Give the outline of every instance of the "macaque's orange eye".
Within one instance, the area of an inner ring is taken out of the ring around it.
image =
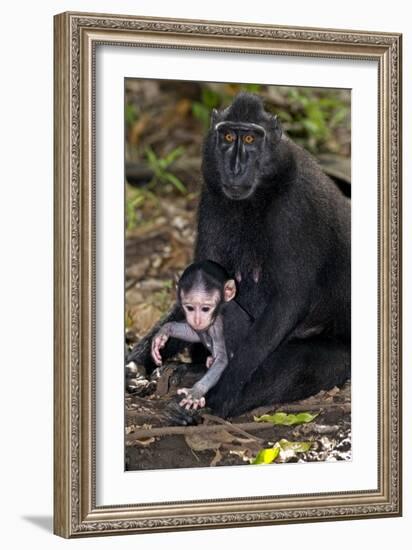
[[[230,133],[226,133],[228,134],[225,134],[225,140],[230,143],[234,141],[235,139],[235,138],[234,134]]]
[[[245,135],[243,138],[244,143],[248,144],[252,144],[253,143],[255,139],[253,135]]]

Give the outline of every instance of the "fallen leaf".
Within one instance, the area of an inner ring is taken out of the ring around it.
[[[278,446],[274,446],[276,447],[262,449],[259,451],[255,458],[251,463],[252,464],[272,464],[279,454],[280,450]]]
[[[218,449],[224,443],[230,443],[236,438],[226,430],[220,430],[220,429],[210,433],[201,435],[195,433],[186,435],[185,440],[188,446],[194,451],[202,451],[212,449]]]
[[[155,442],[155,438],[153,437],[143,437],[145,438],[138,439],[134,439],[128,442],[126,438],[126,446],[135,446],[146,447],[150,445]]]
[[[215,457],[213,459],[210,464],[210,466],[215,466],[222,460],[223,456],[220,451],[219,449],[216,449]]]
[[[254,417],[255,422],[270,422],[275,425],[283,425],[288,426],[307,423],[315,419],[320,413],[313,414],[308,412],[304,412],[296,414],[289,414],[282,412],[277,412],[271,415],[269,414],[265,414],[259,417]]]
[[[307,452],[311,448],[312,444],[311,442],[291,442],[285,439],[282,439],[273,445],[273,447],[261,449],[258,453],[255,458],[250,460],[250,464],[272,464],[277,458],[279,462],[285,462],[294,457],[299,453]]]

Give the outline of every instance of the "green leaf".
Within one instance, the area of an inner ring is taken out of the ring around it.
[[[260,84],[254,84],[250,83],[252,84],[245,84],[241,86],[241,89],[246,91],[250,93],[258,93],[261,91],[262,87],[262,85]]]
[[[173,184],[174,187],[178,189],[182,194],[186,193],[186,188],[184,184],[174,175],[170,173],[165,173],[163,177],[166,180]]]
[[[202,90],[201,96],[203,105],[207,107],[210,111],[213,108],[218,107],[221,101],[220,95],[215,91],[209,88],[205,87]]]
[[[255,422],[270,422],[275,425],[282,425],[289,426],[306,423],[313,421],[320,413],[314,413],[304,412],[296,414],[289,414],[282,412],[277,412],[271,415],[265,414],[259,417],[254,417]]]
[[[152,167],[157,166],[158,162],[157,156],[156,155],[152,149],[151,147],[147,147],[145,151],[146,155],[147,158],[149,163]]]
[[[261,449],[251,463],[252,464],[272,464],[279,454],[280,450],[279,446],[274,446],[273,448],[269,448]]]
[[[276,443],[273,447],[261,449],[258,453],[255,458],[251,460],[251,464],[272,464],[278,457],[280,462],[285,462],[289,459],[296,456],[297,453],[301,453],[309,451],[313,443],[307,441],[301,442],[291,442],[285,439],[282,439]]]
[[[125,113],[125,118],[127,126],[131,126],[138,118],[138,111],[135,105],[133,104],[128,103],[126,104]]]
[[[167,155],[164,158],[165,167],[167,167],[171,164],[184,153],[184,147],[180,146],[174,149]]]
[[[208,127],[210,123],[210,113],[211,113],[210,109],[199,102],[193,102],[192,105],[192,110],[193,116],[199,120],[205,128],[209,128]]]

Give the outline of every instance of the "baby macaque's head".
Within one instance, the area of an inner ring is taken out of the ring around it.
[[[236,294],[236,285],[234,279],[231,279],[224,268],[219,264],[210,260],[206,260],[189,265],[182,274],[177,284],[177,299],[182,308],[186,318],[187,323],[196,331],[202,331],[206,330],[213,324],[220,309],[223,304],[233,299]]]

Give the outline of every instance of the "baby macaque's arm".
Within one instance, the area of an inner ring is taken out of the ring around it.
[[[166,343],[170,336],[188,342],[199,342],[200,339],[197,333],[185,322],[169,322],[164,324],[152,339],[151,350],[152,357],[156,365],[161,366],[162,364],[162,357],[160,351],[166,344]]]
[[[191,342],[200,342],[200,339],[196,331],[191,328],[188,323],[184,322],[169,322],[164,325],[162,329],[166,329],[168,336],[176,338],[184,341]]]
[[[186,396],[180,403],[180,405],[190,408],[204,407],[206,402],[204,397],[209,390],[217,383],[228,364],[228,359],[224,337],[222,320],[219,316],[210,331],[213,342],[213,363],[206,374],[191,388],[182,388],[177,392]]]

